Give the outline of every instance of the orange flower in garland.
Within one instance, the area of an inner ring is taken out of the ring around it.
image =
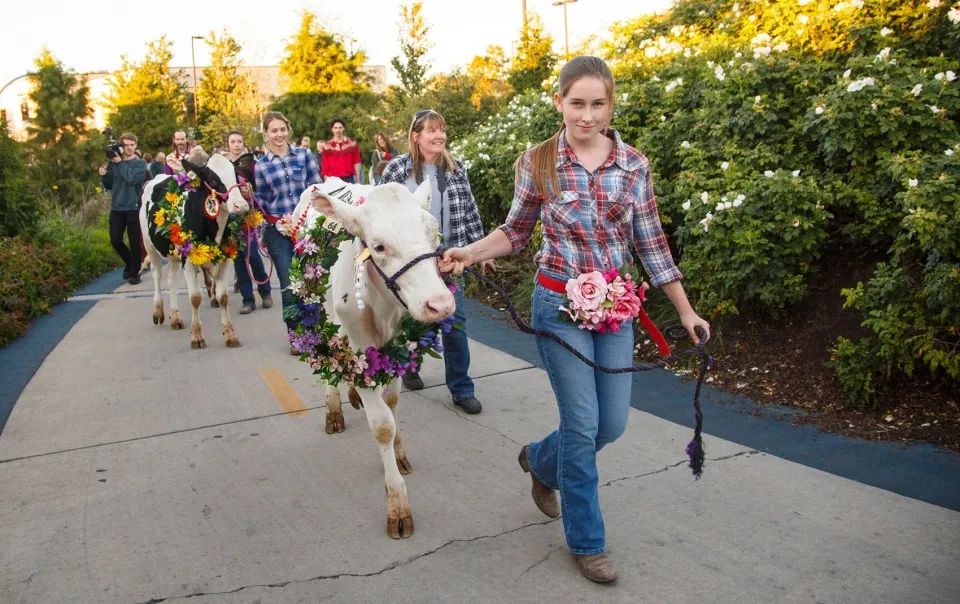
[[[183,245],[184,241],[184,237],[182,233],[179,225],[174,223],[170,228],[170,235],[171,243],[177,246]]]
[[[235,239],[230,239],[222,245],[221,250],[224,255],[231,260],[235,259],[238,253],[237,243]]]

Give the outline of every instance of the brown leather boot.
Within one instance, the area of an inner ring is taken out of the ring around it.
[[[555,491],[549,487],[540,482],[530,470],[529,462],[527,456],[527,447],[525,444],[522,448],[518,457],[518,461],[523,471],[530,474],[532,481],[532,486],[531,495],[538,509],[547,516],[551,518],[556,518],[560,517],[560,508]]]
[[[587,555],[578,555],[574,554],[574,558],[583,576],[592,581],[598,583],[611,583],[617,579],[617,574],[610,564],[608,554]]]

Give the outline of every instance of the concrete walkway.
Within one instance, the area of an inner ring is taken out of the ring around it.
[[[541,516],[529,499],[529,480],[515,463],[519,446],[552,430],[558,418],[546,375],[529,357],[531,341],[471,307],[472,367],[484,413],[467,417],[449,403],[440,362],[429,363],[423,374],[427,389],[401,394],[400,424],[414,473],[406,478],[417,528],[413,538],[396,542],[386,537],[381,464],[362,412],[346,407],[347,431],[340,435],[325,435],[322,397],[307,367],[287,354],[278,307],[234,318],[243,347],[231,350],[223,346],[216,309],[202,309],[209,349],[191,352],[188,332],[152,326],[145,284],[78,299],[86,311],[53,349],[17,398],[0,440],[0,603],[155,602],[710,602],[960,602],[960,514],[949,502],[956,487],[937,505],[765,452],[769,447],[720,438],[711,429],[731,425],[711,406],[706,419],[708,462],[704,480],[692,481],[683,452],[691,428],[640,410],[632,411],[627,434],[600,456],[601,493],[611,553],[622,578],[615,587],[596,586],[579,577],[565,548],[561,523]],[[686,416],[693,385],[659,371],[666,386],[642,391],[650,406],[681,392]],[[957,457],[939,450],[948,473]]]

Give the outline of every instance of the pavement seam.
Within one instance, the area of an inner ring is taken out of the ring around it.
[[[491,535],[482,535],[470,538],[462,538],[452,539],[434,548],[403,560],[396,561],[379,570],[365,573],[353,573],[347,572],[330,575],[321,575],[307,579],[295,579],[273,583],[263,584],[252,584],[225,591],[205,592],[158,598],[152,598],[139,604],[157,604],[173,599],[184,599],[196,597],[234,594],[244,590],[258,588],[280,588],[295,584],[302,584],[333,579],[348,578],[366,578],[380,575],[430,556],[452,545],[462,543],[469,543],[489,539],[494,539],[532,527],[544,526],[555,522],[559,519],[550,519],[542,521],[526,524]]]
[[[138,437],[88,445],[4,459],[0,459],[1,464],[66,453],[81,451],[96,448],[130,443],[153,438],[173,435],[211,428],[232,425],[247,422],[287,415],[296,415],[315,410],[324,409],[327,405],[319,405],[295,411],[283,411],[275,413],[180,429],[172,431],[145,435]],[[476,377],[475,379],[483,379],[534,368],[532,365],[515,369],[498,372]],[[439,400],[441,406],[455,413],[457,411]],[[513,441],[498,431],[492,430],[508,440]],[[444,384],[439,384],[424,389],[446,386]],[[489,428],[483,424],[476,422],[471,422],[479,426]],[[424,398],[429,401],[432,399]]]
[[[0,459],[0,464],[8,463],[55,455],[80,451],[91,449],[135,442],[154,438],[181,434],[210,428],[226,426],[276,417],[290,415],[297,415],[309,411],[324,409],[325,405],[309,407],[302,410],[275,413],[192,427],[166,432],[145,435],[138,437],[81,446],[55,451],[51,451],[4,459]]]

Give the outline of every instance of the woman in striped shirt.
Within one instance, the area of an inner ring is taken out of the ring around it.
[[[530,240],[537,220],[542,222],[543,244],[535,258],[539,270],[532,300],[533,327],[555,333],[591,360],[606,367],[631,366],[634,342],[632,327],[604,332],[585,329],[562,317],[558,307],[567,305],[565,282],[587,273],[619,270],[632,261],[629,246],[633,244],[652,284],[664,289],[694,342],[700,342],[695,330],[699,326],[709,338],[709,324],[696,314],[687,299],[660,223],[649,165],[646,157],[622,141],[617,131],[609,127],[613,106],[613,77],[607,65],[596,57],[578,56],[561,69],[555,104],[563,119],[563,128],[549,139],[523,153],[516,163],[515,197],[506,222],[482,240],[445,252],[440,269],[457,274],[469,265],[516,252]],[[533,499],[542,513],[558,518],[562,509],[565,538],[583,575],[594,582],[609,583],[617,578],[606,553],[605,532],[598,499],[597,452],[625,431],[631,395],[631,375],[596,372],[553,341],[537,337],[538,349],[556,396],[560,413],[560,427],[544,438],[523,447],[518,458],[523,470],[531,473]]]

